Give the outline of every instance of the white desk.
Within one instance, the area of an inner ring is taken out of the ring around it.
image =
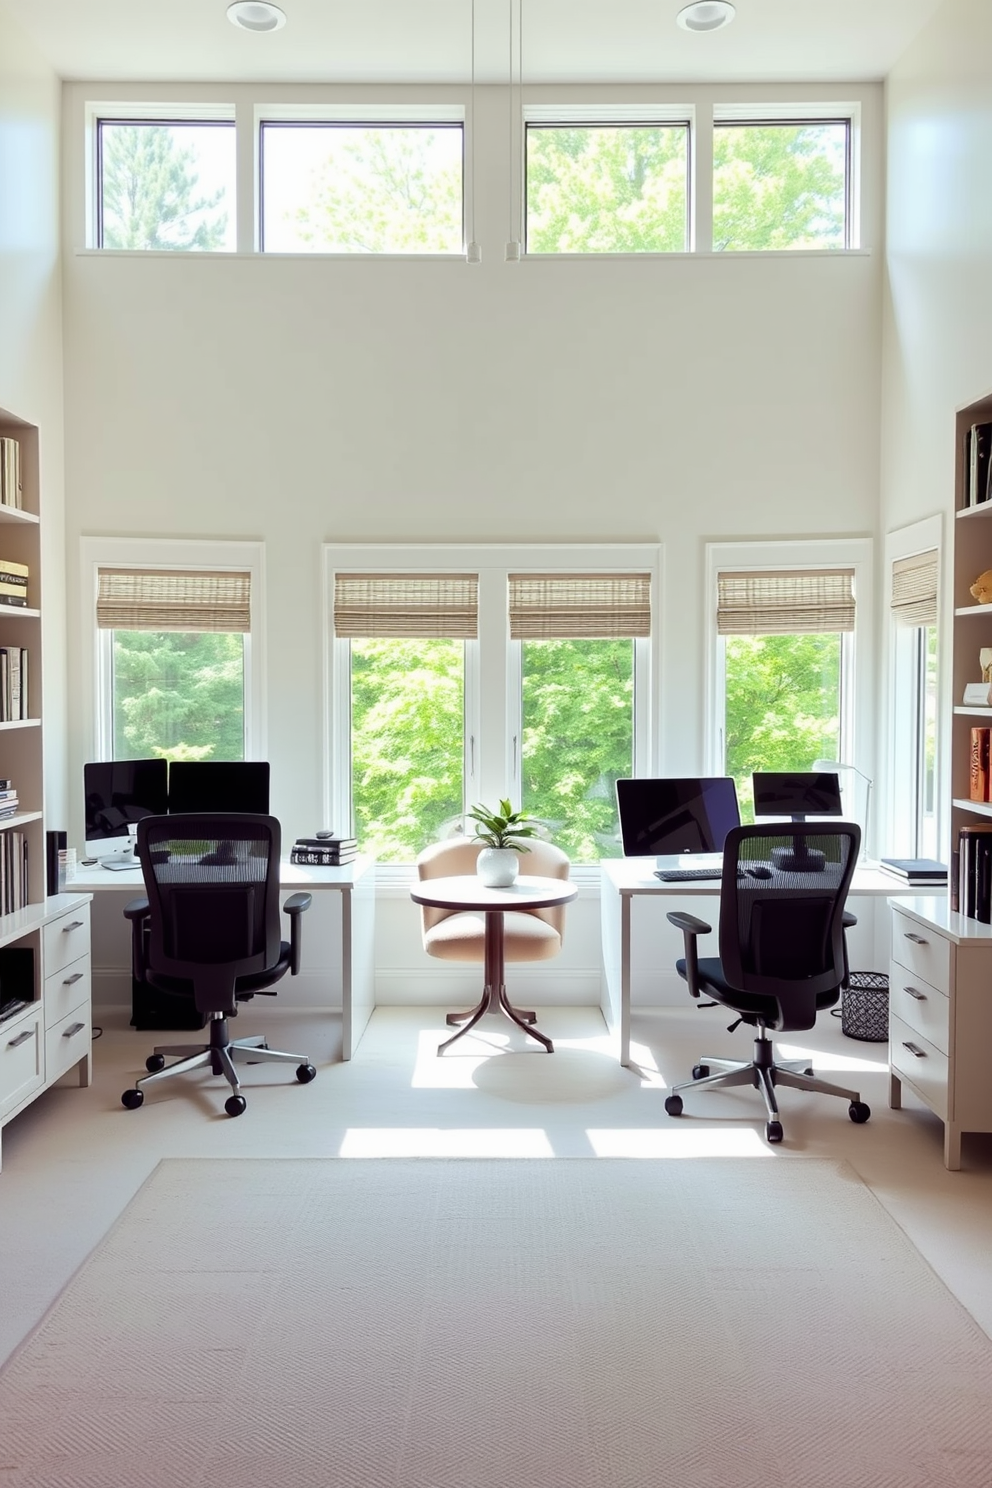
[[[342,1025],[342,1059],[350,1060],[369,1021],[375,1002],[374,959],[375,866],[373,859],[361,857],[341,868],[302,866],[283,861],[280,866],[280,888],[287,894],[309,890],[314,896],[313,912],[324,915],[340,909]],[[145,893],[140,867],[124,870],[79,867],[66,891],[96,894],[114,892],[131,899]]]
[[[655,857],[602,860],[600,864],[602,933],[604,969],[602,1012],[611,1032],[619,1032],[621,1065],[630,1066],[631,979],[631,907],[634,896],[691,897],[704,896],[718,900],[721,885],[719,879],[675,882],[663,882],[654,876]],[[871,864],[855,869],[849,896],[895,897],[906,893],[906,888],[896,879]]]

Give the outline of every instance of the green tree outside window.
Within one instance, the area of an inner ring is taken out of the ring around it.
[[[128,631],[113,632],[113,715],[114,759],[143,758],[241,760],[245,757],[244,720],[244,640],[242,634],[228,634]]]

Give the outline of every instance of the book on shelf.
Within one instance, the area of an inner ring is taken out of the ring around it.
[[[349,838],[327,837],[323,838],[297,838],[294,845],[303,848],[308,848],[318,850],[342,850],[357,849],[357,839]]]
[[[20,448],[19,441],[9,436],[1,436],[0,441],[0,504],[20,509],[22,504],[22,494],[20,468]]]
[[[906,859],[898,858],[880,858],[879,865],[882,870],[911,884],[937,884],[946,883],[948,879],[948,867],[935,860],[923,858]]]
[[[985,802],[989,801],[990,767],[990,741],[992,741],[992,729],[978,726],[971,729],[969,772],[969,796],[972,801]]]
[[[957,912],[985,923],[992,923],[992,822],[970,824],[960,828],[958,836],[958,881]]]
[[[984,503],[989,497],[990,454],[992,454],[992,423],[985,422],[973,424],[966,435],[967,445],[967,457],[966,464],[967,478],[966,505],[971,507]]]

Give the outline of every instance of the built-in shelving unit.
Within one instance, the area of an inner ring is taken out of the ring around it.
[[[91,1072],[91,1005],[89,893],[48,894],[45,845],[42,692],[42,613],[41,490],[38,427],[0,409],[0,439],[17,441],[21,506],[0,503],[0,559],[27,568],[27,605],[0,604],[0,647],[27,651],[27,697],[22,716],[0,723],[0,778],[9,779],[17,793],[17,813],[0,819],[0,864],[8,880],[21,855],[9,850],[15,841],[24,845],[27,871],[17,875],[25,890],[22,903],[0,917],[0,1011],[14,996],[25,1005],[0,1018],[0,1128],[70,1070],[76,1069],[80,1085],[89,1083]]]
[[[979,653],[985,647],[992,648],[992,604],[976,602],[970,591],[978,576],[992,567],[992,500],[969,505],[969,432],[974,424],[992,423],[992,394],[957,411],[955,439],[955,519],[953,529],[952,744],[951,751],[951,848],[955,848],[961,826],[992,816],[992,804],[970,800],[971,728],[992,726],[992,706],[963,704],[965,685],[982,681]]]

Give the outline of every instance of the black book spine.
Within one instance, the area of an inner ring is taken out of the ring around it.
[[[975,903],[974,918],[983,923],[992,923],[992,846],[987,835],[982,835],[975,840]]]

